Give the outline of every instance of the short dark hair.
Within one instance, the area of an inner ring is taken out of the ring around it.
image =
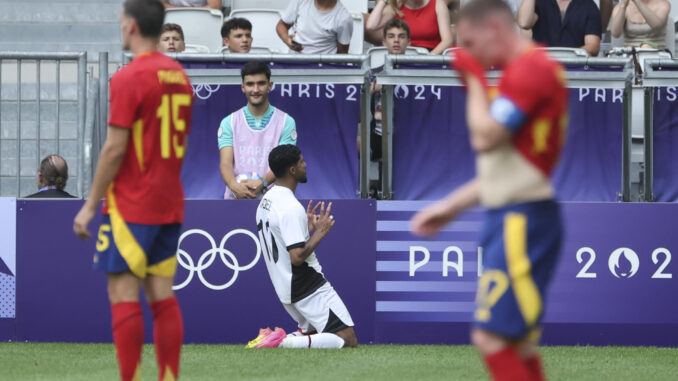
[[[39,170],[46,186],[55,186],[62,191],[66,187],[66,183],[68,179],[68,167],[66,161],[61,156],[55,155],[49,155],[41,161]]]
[[[229,38],[231,30],[240,29],[252,31],[252,25],[250,21],[244,18],[239,18],[235,17],[237,18],[232,18],[226,21],[222,26],[221,30],[221,34],[222,38]]]
[[[403,20],[398,18],[394,18],[392,19],[386,23],[383,29],[383,37],[386,38],[387,32],[390,29],[395,28],[399,28],[405,30],[408,39],[410,39],[410,28],[408,24]]]
[[[129,17],[135,19],[139,27],[140,32],[143,37],[153,38],[157,38],[160,36],[162,27],[164,22],[165,10],[163,3],[159,0],[126,0],[123,5],[123,12]]]
[[[458,21],[467,20],[475,23],[484,20],[489,14],[502,14],[513,20],[514,18],[513,12],[505,0],[472,0],[465,5],[460,11],[458,17]]]
[[[275,177],[279,179],[283,178],[287,175],[289,168],[297,164],[301,158],[301,151],[296,145],[286,144],[275,147],[270,153],[268,158],[269,166]]]
[[[241,72],[241,77],[243,81],[244,81],[246,75],[265,74],[270,82],[271,76],[271,70],[267,65],[262,62],[258,62],[254,61],[256,62],[251,62],[247,63],[242,67]]]
[[[177,24],[173,23],[167,23],[162,26],[160,35],[164,34],[165,32],[176,31],[181,37],[182,41],[185,41],[183,30],[181,26]]]

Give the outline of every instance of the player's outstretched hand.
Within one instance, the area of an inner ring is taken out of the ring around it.
[[[308,227],[309,233],[311,233],[315,230],[317,221],[318,221],[320,217],[317,213],[319,207],[320,207],[321,203],[319,201],[313,208],[313,200],[310,200],[308,204],[306,212],[307,214],[308,223]]]
[[[325,210],[325,203],[321,201],[320,206],[320,212],[317,220],[315,224],[316,233],[322,234],[323,236],[328,234],[336,222],[331,214],[332,205],[331,201]]]
[[[88,230],[88,226],[94,216],[95,212],[96,211],[89,208],[85,205],[81,209],[75,217],[74,222],[73,229],[75,233],[80,239],[85,240],[92,236]]]
[[[454,219],[458,212],[454,210],[450,210],[443,207],[438,202],[429,206],[416,214],[410,221],[410,229],[413,234],[419,236],[432,237],[447,224]]]
[[[464,85],[468,85],[469,76],[479,80],[484,89],[488,87],[486,78],[485,77],[485,70],[480,62],[465,49],[462,48],[453,50],[451,54],[453,60],[451,64],[452,68],[461,74]]]

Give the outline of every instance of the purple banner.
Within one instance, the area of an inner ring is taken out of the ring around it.
[[[675,104],[678,99],[678,88],[674,87],[655,88],[654,119],[654,190],[656,201],[673,202],[678,201],[678,160],[678,153],[675,148],[678,147],[678,110],[676,110]]]
[[[467,344],[478,274],[482,269],[482,250],[476,243],[484,212],[474,209],[449,226],[436,239],[424,240],[409,235],[408,220],[425,202],[346,200],[335,202],[336,227],[317,250],[326,275],[342,297],[352,315],[361,343],[388,343]],[[546,304],[544,342],[549,344],[640,345],[675,346],[678,341],[678,306],[671,301],[678,286],[672,253],[678,251],[678,237],[671,231],[678,222],[678,204],[562,203],[566,234],[563,248]],[[243,343],[252,338],[260,327],[277,325],[290,330],[295,326],[278,301],[261,258],[253,219],[257,201],[195,201],[187,201],[186,216],[178,257],[180,263],[175,283],[176,293],[182,307],[186,328],[186,342],[215,343]],[[17,201],[17,285],[16,340],[43,341],[110,342],[110,318],[104,275],[90,268],[95,243],[76,240],[71,230],[72,220],[82,201],[23,201]],[[145,311],[147,341],[151,338],[150,312]]]
[[[359,118],[360,85],[281,84],[275,85],[270,95],[271,104],[287,113],[295,119],[298,135],[298,143],[308,164],[308,174],[314,180],[298,192],[300,198],[331,198],[356,199],[358,187],[358,157],[356,143]],[[182,177],[187,199],[222,199],[225,187],[219,171],[219,152],[217,142],[217,131],[222,119],[248,103],[239,85],[194,85],[195,97],[189,145],[182,173]],[[221,65],[193,64],[189,67],[221,67]]]
[[[670,253],[678,251],[678,237],[670,230],[678,221],[678,205],[669,204],[562,203],[566,233],[558,267],[549,292],[545,318],[545,341],[555,344],[638,344],[675,345],[678,335],[678,306],[670,302],[678,283],[672,274],[677,270]],[[482,248],[478,248],[477,239],[484,213],[478,209],[467,213],[432,240],[422,240],[413,236],[407,231],[409,218],[427,203],[423,202],[379,202],[378,206],[377,277],[377,342],[392,341],[411,343],[432,343],[466,341],[467,333],[458,330],[467,327],[472,320],[477,278],[482,269]],[[402,332],[419,332],[421,336],[413,336]],[[664,329],[671,324],[675,328],[668,332]],[[431,330],[436,327],[438,334]]]
[[[186,201],[186,217],[178,258],[180,263],[175,282],[176,294],[181,306],[185,325],[185,343],[245,343],[256,335],[260,327],[280,326],[286,329],[297,329],[277,298],[261,257],[254,219],[257,201]],[[91,269],[94,241],[80,242],[72,233],[72,221],[82,201],[17,201],[18,237],[17,248],[18,266],[21,272],[17,290],[17,340],[39,341],[106,342],[111,340],[109,311],[104,274]],[[366,344],[374,340],[375,275],[374,244],[376,240],[375,225],[375,202],[367,200],[335,201],[333,212],[338,224],[319,247],[317,253],[326,276],[343,299],[356,323],[356,332],[360,341]],[[150,312],[145,308],[146,340],[152,341]],[[98,228],[96,221],[90,228]]]
[[[443,197],[452,189],[472,178],[475,173],[474,156],[470,146],[465,119],[465,93],[461,87],[413,86],[396,86],[394,93],[393,182],[394,198],[398,200],[433,200]],[[553,178],[553,182],[559,199],[567,201],[616,201],[621,188],[622,108],[622,90],[588,89],[570,89],[570,119],[567,143]]]
[[[0,341],[13,340],[15,335],[16,299],[16,202],[15,198],[0,198],[0,242],[3,242],[0,246]]]

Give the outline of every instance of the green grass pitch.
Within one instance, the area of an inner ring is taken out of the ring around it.
[[[180,377],[184,380],[436,380],[487,380],[482,363],[470,346],[410,346],[392,345],[362,346],[354,350],[285,350],[279,349],[247,350],[241,346],[225,345],[184,345]],[[678,380],[678,348],[611,347],[547,347],[542,350],[549,380]],[[113,345],[107,344],[20,343],[0,343],[0,380],[116,380],[117,372]],[[143,352],[142,379],[153,380],[157,378],[153,346],[146,345]]]

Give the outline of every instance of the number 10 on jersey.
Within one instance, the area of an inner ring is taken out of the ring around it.
[[[161,143],[161,157],[164,159],[170,158],[172,147],[176,158],[180,159],[184,157],[186,148],[185,144],[186,122],[180,115],[180,107],[190,106],[191,102],[191,96],[187,94],[163,94],[160,107],[157,110],[157,116],[161,121],[161,131],[160,135]],[[171,136],[171,125],[176,133]]]

